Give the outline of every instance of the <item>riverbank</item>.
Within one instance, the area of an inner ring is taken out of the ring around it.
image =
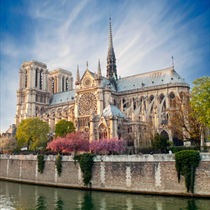
[[[82,179],[82,173],[78,163],[74,166],[74,161],[72,156],[62,156],[62,172],[59,178],[55,165],[56,156],[45,156],[45,167],[42,174],[38,172],[37,155],[0,155],[0,179],[4,180],[41,185],[71,188],[89,189],[90,188],[95,190],[110,191],[136,193],[170,195],[186,196],[205,197],[210,197],[210,153],[201,153],[202,159],[196,171],[194,196],[186,192],[184,177],[181,177],[180,183],[178,183],[175,165],[174,154],[136,155],[110,156],[97,156],[92,170],[92,174],[91,185],[84,187]]]

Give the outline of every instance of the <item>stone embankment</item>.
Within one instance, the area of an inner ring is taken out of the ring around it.
[[[183,175],[181,178],[180,183],[178,183],[175,165],[174,154],[170,155],[161,154],[153,155],[142,155],[106,156],[97,156],[92,171],[91,185],[84,187],[82,179],[82,173],[78,163],[74,164],[73,156],[62,156],[62,172],[59,178],[55,165],[56,156],[45,156],[45,167],[42,174],[38,172],[37,155],[0,155],[0,179],[33,184],[85,189],[91,188],[95,190],[126,192],[150,194],[175,195],[184,196],[192,196],[191,194],[186,192],[186,190]],[[196,170],[194,197],[210,197],[210,153],[203,153],[199,166]]]

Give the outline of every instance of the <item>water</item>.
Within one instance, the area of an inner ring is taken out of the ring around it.
[[[183,197],[161,196],[156,196],[136,194],[118,193],[107,192],[93,191],[89,191],[70,189],[51,187],[40,186],[16,183],[4,181],[0,181],[0,209],[5,210],[16,209],[20,210],[24,209],[31,210],[43,210],[47,209],[51,210],[64,210],[68,209],[73,210],[186,210],[199,210],[197,209],[206,210],[210,210],[210,199],[190,198]]]

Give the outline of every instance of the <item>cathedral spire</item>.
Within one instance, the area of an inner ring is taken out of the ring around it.
[[[77,65],[77,73],[75,85],[79,85],[80,81],[79,69],[79,65]]]
[[[101,77],[101,75],[102,77],[101,72],[100,59],[98,61],[98,76]]]
[[[114,52],[113,47],[112,34],[111,21],[111,16],[109,19],[109,51],[113,50]]]
[[[111,20],[111,16],[109,19],[109,45],[107,59],[107,74],[106,76],[114,86],[116,89],[117,91],[117,75],[116,60],[114,50],[112,36]]]
[[[86,70],[88,70],[88,61],[86,61]]]

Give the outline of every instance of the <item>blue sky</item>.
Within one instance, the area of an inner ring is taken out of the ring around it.
[[[29,61],[33,59],[42,62],[46,63],[50,71],[59,68],[70,70],[75,78],[77,65],[79,65],[80,73],[84,72],[87,60],[89,63],[89,69],[94,72],[97,71],[97,63],[99,58],[101,62],[102,74],[106,75],[106,59],[108,47],[109,13],[110,11],[112,19],[113,41],[117,62],[117,68],[118,74],[122,77],[151,71],[169,67],[172,65],[171,56],[174,56],[175,69],[189,84],[196,79],[205,76],[210,76],[210,39],[210,6],[208,0],[177,0],[173,1],[167,0],[127,0],[85,0],[81,1],[71,0],[48,1],[42,0],[26,0],[22,1],[16,0],[1,0],[1,47],[0,51],[1,71],[0,79],[1,85],[0,118],[0,130],[6,131],[10,124],[14,123],[17,99],[16,94],[19,84],[19,73],[20,67],[24,60]]]

